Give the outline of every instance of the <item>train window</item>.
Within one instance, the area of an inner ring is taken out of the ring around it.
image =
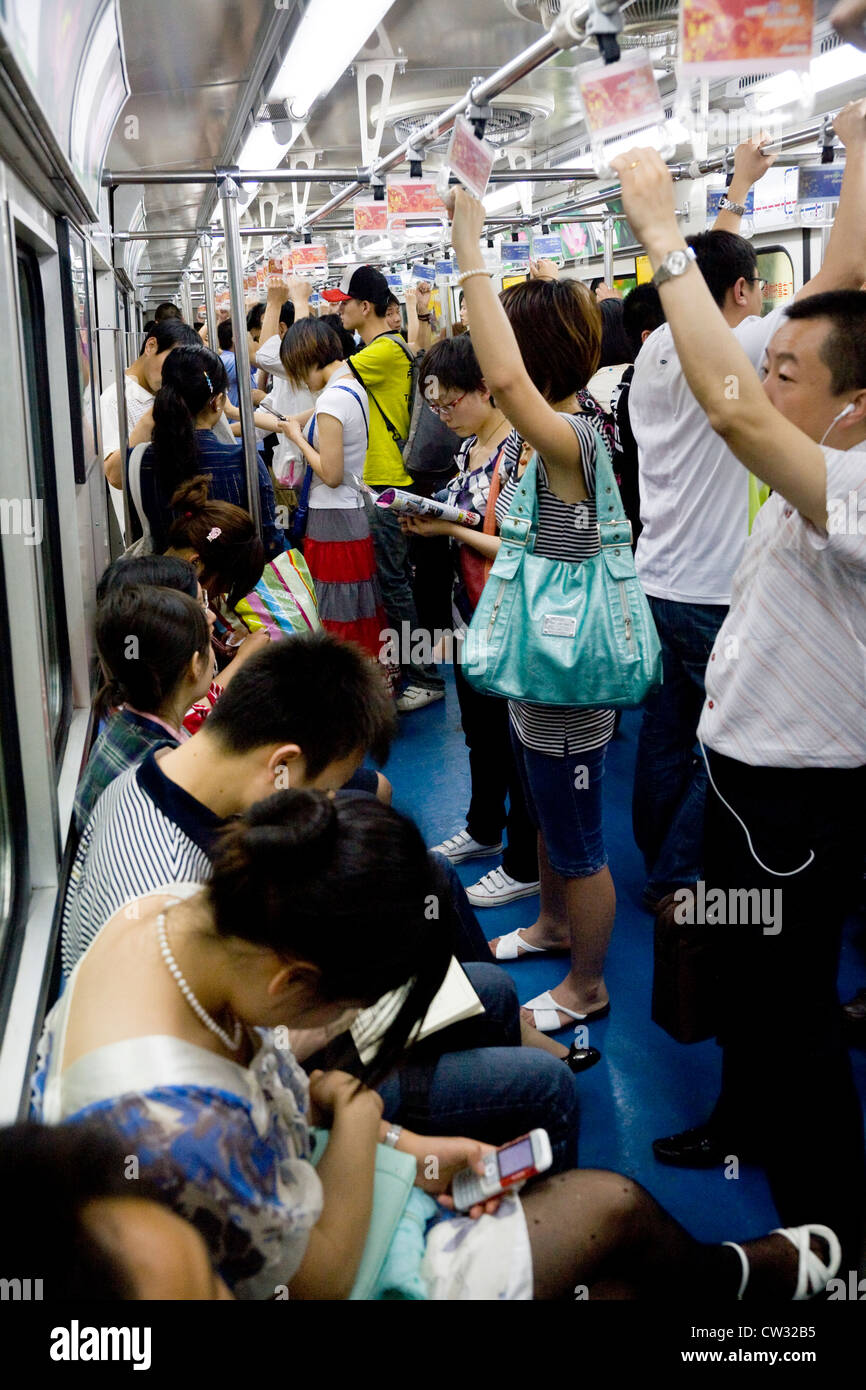
[[[762,314],[765,315],[786,301],[792,299],[795,293],[793,260],[788,252],[781,244],[757,250],[757,275],[764,281]]]
[[[61,559],[59,521],[53,447],[44,307],[37,259],[31,248],[19,243],[17,249],[18,284],[21,315],[22,354],[27,396],[28,426],[35,472],[35,497],[41,501],[42,540],[38,548],[44,604],[43,647],[47,680],[49,709],[56,761],[59,765],[65,743],[71,711],[71,671]]]
[[[2,563],[0,566],[0,963],[6,964],[16,935],[15,926],[22,914],[29,894],[25,821],[22,811],[24,802],[8,636],[9,624]],[[0,999],[5,1000],[5,991],[0,984]],[[4,1022],[0,1016],[0,1036]]]

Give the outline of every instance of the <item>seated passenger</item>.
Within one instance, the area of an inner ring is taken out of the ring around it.
[[[82,830],[101,792],[113,779],[138,762],[152,747],[175,746],[189,736],[183,728],[184,713],[210,688],[214,667],[209,624],[199,602],[174,588],[137,586],[114,589],[104,599],[97,609],[95,636],[104,682],[95,702],[99,717],[109,717],[92,751],[76,794],[74,816],[77,829]]]
[[[141,461],[140,477],[142,502],[155,550],[164,549],[173,516],[172,500],[179,485],[204,472],[209,476],[211,497],[248,509],[247,482],[243,444],[223,445],[213,434],[213,427],[222,416],[226,398],[226,374],[220,358],[207,348],[185,347],[168,359],[162,385],[154,403],[152,440]],[[269,558],[286,548],[284,532],[276,524],[273,487],[262,458],[258,458],[259,493],[265,549]],[[142,536],[144,526],[131,505],[133,539]]]
[[[134,585],[152,585],[178,590],[195,599],[205,611],[215,652],[225,661],[205,696],[190,707],[183,719],[183,728],[190,734],[195,733],[233,677],[248,659],[268,643],[267,632],[252,633],[233,648],[228,659],[215,637],[215,612],[190,560],[174,554],[161,556],[121,556],[106,569],[97,586],[97,604],[101,603],[108,593]],[[177,542],[179,551],[186,551],[196,558],[197,566],[218,595],[224,586],[233,582],[242,588],[261,560],[261,545],[254,533],[249,537],[246,533],[252,524],[248,514],[228,504],[205,504],[226,510],[215,514],[228,521],[227,535],[241,538],[227,555],[216,538],[210,547],[200,542],[194,511],[189,522],[181,521],[170,533]],[[206,560],[183,543],[197,540]],[[191,533],[183,528],[192,526]],[[192,479],[190,487],[199,481]]]
[[[30,1297],[46,1302],[231,1299],[232,1295],[213,1269],[210,1254],[199,1231],[176,1214],[143,1174],[132,1184],[127,1177],[126,1150],[109,1139],[102,1128],[85,1124],[51,1126],[29,1123],[0,1129],[0,1190],[15,1197],[6,1203],[4,1214],[4,1260],[9,1270],[39,1271],[39,1279],[31,1280]],[[134,1360],[145,1361],[145,1346]]]
[[[200,731],[181,746],[153,754],[115,780],[100,799],[86,827],[71,871],[63,918],[63,963],[67,974],[101,926],[129,898],[175,880],[201,882],[208,876],[214,835],[224,820],[278,789],[292,785],[340,789],[368,752],[381,761],[387,754],[395,718],[379,675],[353,648],[319,632],[266,646],[239,672]]]
[[[572,1170],[445,1219],[431,1197],[447,1194],[455,1173],[470,1163],[480,1172],[486,1147],[472,1139],[388,1132],[379,1096],[340,1071],[303,1073],[293,1053],[293,1029],[342,1029],[349,1012],[373,1003],[386,991],[405,986],[405,999],[365,1079],[375,1081],[400,1059],[415,1022],[423,1017],[446,972],[450,947],[424,908],[436,886],[420,835],[411,823],[372,799],[340,801],[314,791],[275,795],[224,833],[209,887],[165,886],[116,914],[81,959],[66,991],[46,1020],[33,1087],[35,1115],[50,1124],[87,1118],[139,1159],[142,1172],[205,1237],[220,1275],[239,1298],[345,1299],[351,1295],[370,1228],[377,1145],[387,1140],[414,1158],[417,1188],[393,1210],[417,1223],[414,1252],[402,1280],[419,1297],[467,1300],[573,1299],[576,1288],[607,1297],[791,1297],[823,1288],[839,1267],[838,1241],[827,1227],[803,1227],[738,1246],[699,1246],[637,1183],[612,1173]],[[331,1135],[317,1168],[312,1163],[311,1109]]]
[[[207,476],[200,475],[183,482],[171,500],[175,516],[167,532],[165,554],[183,558],[191,564],[208,598],[214,600],[224,599],[231,608],[253,590],[261,578],[264,566],[264,551],[247,510],[210,496],[210,485]]]

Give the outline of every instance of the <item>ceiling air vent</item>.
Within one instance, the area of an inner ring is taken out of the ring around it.
[[[486,125],[485,136],[494,146],[501,147],[517,143],[525,139],[537,119],[546,119],[554,109],[554,100],[541,94],[527,92],[513,88],[505,96],[491,100],[492,114]],[[401,142],[408,140],[425,126],[440,116],[450,103],[438,93],[432,93],[406,102],[393,102],[388,109],[386,120]],[[427,146],[429,150],[445,149],[450,138],[450,131]],[[370,113],[372,121],[378,120],[379,110],[375,106]]]
[[[562,9],[562,0],[505,0],[505,5],[508,10],[517,17],[529,22],[542,24],[548,30]]]
[[[518,142],[528,134],[532,123],[532,116],[527,112],[514,109],[501,108],[495,110],[485,129],[485,137],[489,143],[497,147]],[[432,111],[418,115],[400,117],[393,122],[394,131],[401,142],[408,140],[438,115],[439,111]],[[449,132],[429,145],[428,149],[443,149],[451,138]]]

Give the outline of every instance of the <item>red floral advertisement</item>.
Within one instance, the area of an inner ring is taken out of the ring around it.
[[[732,73],[736,70],[766,70],[768,63],[776,67],[807,67],[811,58],[815,0],[731,0],[680,0],[680,58],[683,65],[724,64]]]
[[[636,65],[627,62],[613,64],[594,73],[578,76],[588,130],[596,134],[617,128],[647,124],[658,119],[661,113],[661,104],[657,84],[649,63]]]
[[[388,179],[386,188],[387,210],[389,216],[421,216],[433,214],[442,218],[446,217],[446,210],[433,181],[417,180],[394,180]]]
[[[354,225],[354,232],[388,230],[388,208],[385,202],[367,201],[369,202],[356,202],[353,207]]]

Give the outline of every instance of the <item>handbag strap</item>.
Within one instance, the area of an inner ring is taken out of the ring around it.
[[[626,516],[613,470],[611,452],[601,432],[591,425],[596,443],[595,497],[600,549],[631,544],[631,525]],[[538,454],[534,453],[514,494],[508,516],[502,521],[501,534],[504,541],[531,551],[534,545],[537,529],[537,472]]]
[[[403,448],[404,441],[389,418],[385,413],[372,390],[364,381],[357,369],[352,365],[351,358],[347,358],[347,364],[355,377],[364,388],[368,396],[372,400],[382,419],[388,432],[399,449]]]
[[[496,506],[500,490],[499,470],[506,441],[503,441],[499,446],[496,453],[490,480],[490,485],[482,528],[482,534],[495,535],[496,525]],[[484,557],[483,570],[485,583],[493,567],[493,558]]]

